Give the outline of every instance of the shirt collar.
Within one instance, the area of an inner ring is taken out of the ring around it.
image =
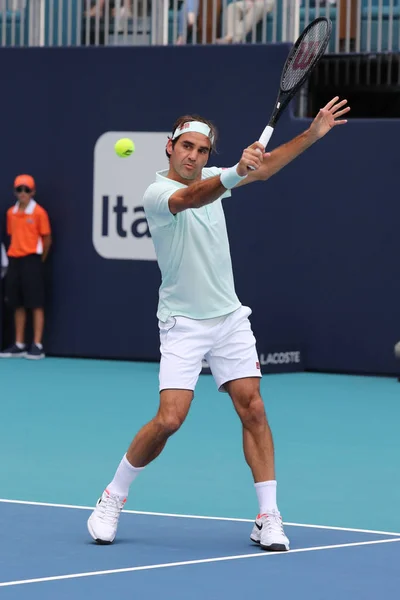
[[[170,183],[174,185],[178,188],[183,188],[187,187],[186,185],[174,180],[167,177],[168,171],[169,170],[164,170],[162,171],[156,172],[156,181],[159,182],[166,182]]]
[[[37,204],[35,200],[31,199],[30,200],[25,210],[24,211],[25,214],[32,214],[35,208],[36,204]],[[17,201],[13,209],[13,212],[14,214],[18,212],[19,206],[19,202]]]

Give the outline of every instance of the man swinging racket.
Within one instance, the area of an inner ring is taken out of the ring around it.
[[[162,277],[157,315],[159,322],[161,348],[159,409],[155,417],[138,432],[120,463],[113,478],[104,491],[88,521],[89,534],[99,543],[110,544],[115,539],[120,513],[126,501],[131,484],[140,472],[161,453],[169,437],[179,429],[188,414],[204,356],[209,364],[219,391],[228,393],[242,424],[244,456],[252,472],[260,510],[251,533],[251,540],[267,551],[285,551],[289,549],[289,541],[285,534],[277,504],[277,484],[275,476],[273,441],[260,391],[260,369],[255,340],[249,320],[251,309],[241,305],[235,291],[230,252],[222,200],[229,197],[233,188],[268,179],[323,137],[334,127],[346,123],[341,117],[350,110],[346,101],[335,97],[320,111],[307,130],[289,142],[267,154],[259,141],[244,150],[237,165],[227,169],[206,166],[216,141],[216,128],[207,119],[194,115],[181,116],[174,125],[166,149],[169,160],[169,169],[158,173],[144,194],[144,206]]]

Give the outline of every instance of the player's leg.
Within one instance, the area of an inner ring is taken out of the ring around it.
[[[274,453],[274,448],[272,435],[266,415],[263,401],[260,393],[259,378],[245,378],[226,382],[224,386],[231,398],[234,406],[243,426],[243,448],[246,461],[252,472],[253,478],[255,483],[275,480]],[[276,507],[275,501],[268,509]]]
[[[160,404],[156,416],[139,431],[133,440],[127,452],[123,457],[116,471],[112,480],[107,486],[98,502],[96,507],[88,521],[88,530],[93,539],[99,543],[108,544],[113,542],[116,535],[120,513],[126,501],[131,485],[142,470],[161,453],[169,437],[175,433],[184,421],[188,413],[193,396],[193,390],[163,390],[160,394]]]
[[[130,487],[136,477],[142,469],[156,459],[164,448],[170,436],[176,433],[186,418],[193,398],[193,390],[171,389],[161,390],[159,408],[154,418],[139,430],[122,460],[112,480],[107,487],[107,491],[124,499],[128,496]]]
[[[256,349],[255,340],[248,317],[252,313],[248,307],[242,307],[226,318],[215,344],[207,357],[216,382],[220,391],[227,391],[230,395],[237,413],[242,422],[243,444],[245,458],[252,472],[259,504],[259,513],[251,536],[252,540],[261,544],[264,549],[273,550],[288,550],[289,542],[284,533],[276,499],[277,484],[275,479],[274,452],[273,440],[260,391],[259,381],[261,376],[259,361]]]
[[[138,468],[142,468],[146,466],[156,458],[162,451],[169,437],[177,431],[183,423],[188,413],[193,396],[193,390],[173,390],[170,389],[161,391],[160,396],[160,403],[158,411],[155,417],[139,431],[128,449],[126,457],[130,464],[134,465]]]
[[[105,490],[88,522],[89,534],[99,543],[111,543],[115,538],[119,516],[127,497],[131,485],[141,471],[161,453],[169,437],[178,430],[188,414],[194,391],[201,369],[203,357],[209,348],[209,330],[194,320],[177,317],[160,324],[161,357],[159,381],[160,385],[160,403],[156,416],[138,432],[120,463],[114,477]]]
[[[243,445],[245,458],[252,472],[259,504],[259,513],[256,519],[251,536],[252,541],[259,543],[265,550],[278,551],[284,551],[289,549],[289,541],[284,532],[281,517],[277,504],[277,483],[275,479],[274,454],[273,440],[259,388],[259,378],[242,378],[225,383],[225,387],[231,397],[237,413],[242,423],[243,431]]]

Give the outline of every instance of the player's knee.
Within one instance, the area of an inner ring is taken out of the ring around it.
[[[258,428],[264,427],[267,421],[264,404],[262,399],[259,393],[256,392],[247,398],[245,403],[240,412],[241,419],[244,426],[249,429]]]
[[[162,433],[166,438],[176,433],[181,426],[185,418],[174,411],[170,411],[168,412],[164,412],[159,415],[157,419],[159,428],[161,429]]]

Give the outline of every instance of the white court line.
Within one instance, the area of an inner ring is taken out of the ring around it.
[[[127,510],[122,510],[123,513],[131,514],[178,518],[197,519],[253,523],[255,519],[236,518],[209,516],[154,512]],[[381,535],[400,536],[400,532],[392,532],[364,529],[350,528],[324,525],[306,524],[293,523],[284,521],[284,525],[298,527],[354,532]],[[81,510],[93,510],[94,507],[75,505],[62,504],[6,499],[0,499],[0,503],[5,503],[26,505]]]
[[[296,549],[290,550],[286,552],[261,552],[241,555],[220,557],[185,561],[132,567],[108,570],[79,573],[64,575],[14,581],[4,582],[0,583],[0,587],[5,587],[28,584],[74,579],[104,575],[117,574],[139,571],[152,570],[173,567],[203,564],[229,561],[242,559],[280,555],[288,555],[294,553],[317,551],[332,549],[381,544],[388,543],[399,542],[400,538],[393,539],[368,541],[316,547]]]

